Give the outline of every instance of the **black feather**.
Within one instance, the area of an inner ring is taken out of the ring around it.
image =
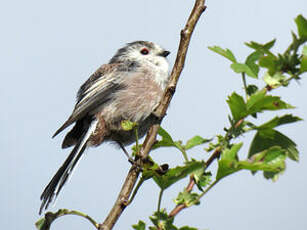
[[[51,180],[42,193],[40,198],[42,201],[42,203],[40,207],[39,214],[41,214],[43,210],[43,209],[47,209],[49,205],[57,196],[61,190],[63,186],[67,180],[70,174],[86,148],[86,142],[82,147],[81,144],[86,134],[86,132],[84,132],[84,133],[79,140],[63,164],[56,173]],[[82,148],[79,150],[80,146]]]

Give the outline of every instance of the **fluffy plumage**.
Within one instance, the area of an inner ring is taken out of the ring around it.
[[[159,46],[151,42],[141,41],[137,41],[128,44],[117,51],[108,64],[102,65],[80,88],[77,95],[77,102],[71,115],[68,119],[55,133],[53,137],[58,134],[71,125],[76,124],[66,135],[62,144],[62,148],[74,146],[73,150],[46,187],[41,196],[42,203],[40,209],[40,214],[56,198],[85,150],[89,146],[97,146],[106,141],[112,141],[118,143],[121,147],[134,142],[135,138],[133,131],[125,131],[121,129],[121,120],[129,120],[138,123],[138,133],[141,138],[146,133],[155,120],[152,112],[158,104],[162,96],[168,80],[168,63],[165,57],[170,53]]]

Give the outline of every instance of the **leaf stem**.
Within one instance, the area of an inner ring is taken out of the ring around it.
[[[159,193],[158,204],[157,208],[157,212],[160,212],[161,205],[163,193],[164,191],[164,189],[161,189]]]
[[[182,151],[181,151],[185,160],[185,162],[188,162],[189,160],[185,150],[184,150]]]
[[[244,88],[246,99],[247,101],[248,97],[247,85],[245,73],[242,73],[242,79],[244,87]]]
[[[127,204],[128,205],[131,203],[136,195],[136,194],[138,191],[140,187],[143,183],[145,181],[143,177],[142,176],[134,189],[132,194]]]
[[[219,180],[216,180],[210,184],[199,196],[197,200],[197,203],[210,189],[211,191],[211,187],[212,188],[216,185]]]

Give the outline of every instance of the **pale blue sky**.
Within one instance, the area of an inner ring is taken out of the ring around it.
[[[52,140],[51,136],[70,114],[75,102],[75,95],[79,87],[97,67],[108,61],[119,47],[134,40],[150,40],[156,42],[172,52],[169,57],[170,63],[174,62],[180,31],[184,24],[194,2],[185,0],[125,1],[63,1],[13,0],[0,2],[0,72],[1,78],[0,95],[2,107],[1,120],[1,165],[0,220],[2,229],[34,229],[34,223],[38,219],[39,197],[44,187],[67,156],[69,150],[61,150],[60,146],[63,134]],[[227,122],[228,110],[225,99],[234,90],[242,93],[240,78],[230,70],[228,61],[208,50],[207,46],[218,45],[232,49],[240,61],[251,51],[242,42],[253,40],[263,43],[278,37],[276,50],[283,51],[291,40],[290,30],[295,30],[294,18],[301,13],[306,15],[307,9],[306,0],[236,1],[207,1],[208,8],[200,20],[192,39],[184,70],[163,126],[177,139],[186,140],[196,134],[208,137],[220,133]],[[307,229],[307,185],[306,176],[307,162],[306,121],[279,129],[297,142],[301,156],[300,163],[288,162],[286,171],[276,183],[264,180],[260,174],[253,176],[246,172],[241,172],[222,181],[202,201],[201,205],[184,211],[175,219],[178,226],[189,225],[204,229],[216,230],[233,229],[240,230]],[[100,221],[104,219],[111,207],[130,166],[121,151],[105,143],[98,148],[88,150],[68,184],[64,188],[53,210],[64,208],[81,210]],[[140,190],[133,204],[127,208],[114,229],[128,229],[141,218],[149,223],[147,217],[155,211],[159,189],[151,182],[147,182]],[[277,90],[284,100],[298,107],[292,112],[307,120],[307,107],[306,96],[307,80],[303,78],[299,85],[295,83],[288,89]],[[52,229],[93,229],[85,220],[70,216],[59,219]],[[168,163],[172,166],[182,160],[181,155],[173,149],[152,152],[152,156],[160,162]],[[165,192],[162,205],[169,211],[174,207],[173,199],[188,181],[184,181]],[[272,118],[275,113],[269,113],[265,118]],[[202,152],[201,147],[192,153]],[[248,134],[245,139],[251,140]]]

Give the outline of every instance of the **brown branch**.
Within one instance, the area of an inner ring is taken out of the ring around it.
[[[217,147],[213,153],[207,161],[206,164],[206,169],[209,167],[214,160],[220,157],[221,152],[222,148],[221,147]]]
[[[179,212],[185,208],[186,208],[186,205],[184,204],[180,204],[176,206],[175,207],[169,214],[169,217],[173,217],[177,215]],[[189,183],[185,189],[185,191],[189,192],[190,193],[192,191],[195,184],[194,175],[192,174],[191,173]]]
[[[218,159],[221,153],[221,147],[217,147],[213,153],[206,162],[205,164],[207,169],[215,159]],[[181,211],[187,207],[185,204],[178,204],[180,205],[176,205],[174,209],[169,213],[169,217],[174,217]],[[185,189],[186,191],[190,193],[192,191],[195,184],[195,182],[193,174],[190,177],[189,183]]]
[[[190,175],[190,178],[189,183],[185,189],[187,192],[191,192],[195,184],[194,175],[192,175],[194,174]]]
[[[187,207],[185,204],[180,204],[176,206],[175,207],[169,214],[170,219],[171,218],[174,217],[181,211]]]
[[[205,0],[195,0],[194,7],[184,28],[181,32],[181,38],[179,46],[175,63],[171,73],[169,84],[164,93],[164,95],[159,105],[154,112],[154,115],[159,118],[159,122],[151,127],[148,133],[140,151],[140,159],[138,159],[138,163],[142,164],[142,159],[145,159],[148,155],[152,147],[156,140],[157,133],[161,122],[166,113],[168,107],[176,88],[177,83],[180,75],[183,69],[187,51],[190,42],[191,36],[198,21],[201,15],[206,8],[205,5]],[[111,230],[121,214],[124,210],[128,203],[128,201],[136,182],[140,173],[140,168],[132,166],[128,174],[120,192],[114,205],[109,214],[102,224],[101,223],[98,230]]]

